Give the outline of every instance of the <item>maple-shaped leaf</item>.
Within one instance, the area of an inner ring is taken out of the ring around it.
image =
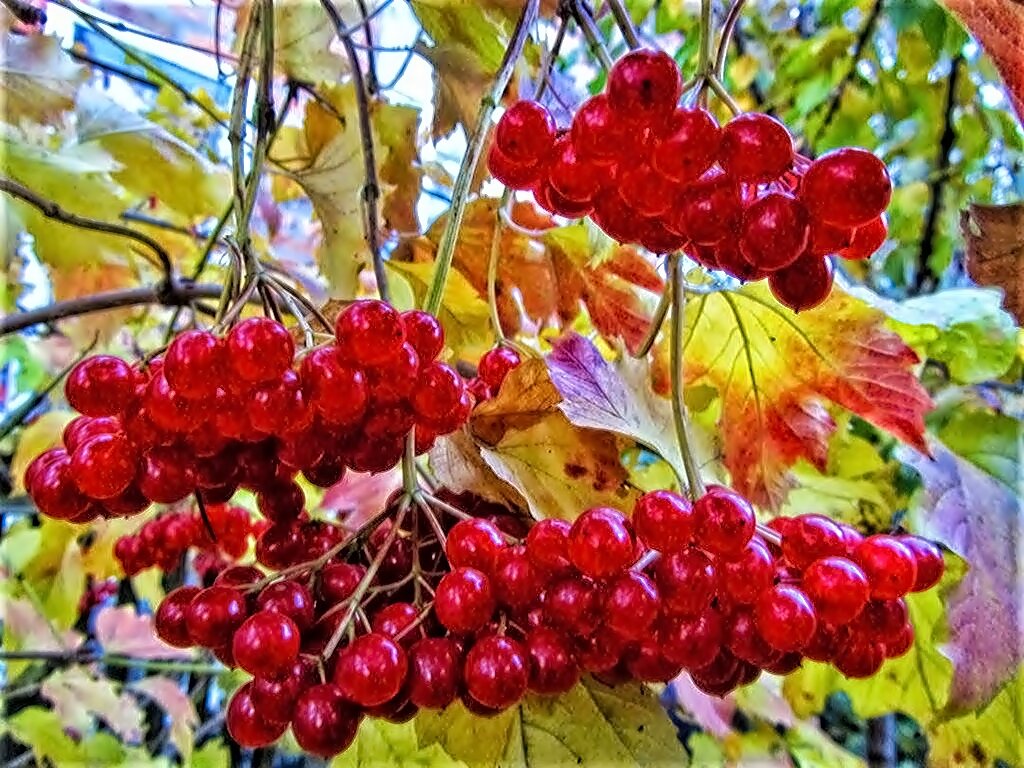
[[[5,34],[5,44],[0,50],[0,103],[4,103],[4,120],[13,126],[24,120],[35,122],[57,122],[61,113],[73,108],[76,90],[89,78],[87,70],[74,62],[62,48],[57,36],[22,36]]]
[[[997,287],[1003,290],[1005,307],[1020,322],[1024,316],[1024,205],[1019,203],[1007,205],[985,205],[973,203],[961,214],[961,231],[966,242],[968,274],[979,284]],[[1024,11],[1017,11],[1023,18]],[[1024,84],[1024,69],[1021,75]]]
[[[109,653],[120,654],[141,659],[192,659],[191,650],[175,648],[165,643],[156,636],[151,615],[138,615],[135,606],[109,606],[100,610],[95,619],[94,631],[97,642]]]
[[[132,684],[130,690],[142,694],[156,702],[167,714],[171,722],[170,735],[171,742],[177,749],[185,764],[189,763],[193,746],[194,729],[198,722],[198,715],[191,697],[178,681],[164,676],[151,676]]]
[[[351,298],[358,293],[358,275],[370,258],[363,227],[363,192],[365,178],[356,94],[352,82],[322,88],[321,96],[327,106],[314,99],[307,102],[302,127],[286,127],[279,131],[270,152],[271,159],[289,172],[289,178],[302,187],[312,203],[323,228],[323,241],[318,256],[320,266],[334,298]],[[402,163],[391,159],[393,152],[411,162],[415,159],[414,142],[419,114],[417,110],[374,99],[369,104],[378,175],[385,169],[389,180],[399,185],[384,183],[384,211],[391,211],[391,198],[396,195],[404,202],[394,208],[400,211],[419,192],[421,174],[418,169],[403,174],[393,165]],[[403,224],[399,215],[394,223]]]
[[[76,665],[52,673],[42,685],[41,693],[52,705],[66,727],[82,736],[89,731],[95,718],[99,717],[122,739],[129,742],[138,742],[141,738],[144,713],[133,697],[117,690],[112,680],[95,676],[84,668]]]
[[[827,405],[841,406],[924,452],[924,415],[932,408],[932,401],[912,371],[918,356],[893,332],[885,328],[885,314],[835,287],[825,304],[797,315],[777,302],[764,285],[755,282],[739,290],[692,297],[686,308],[684,350],[685,381],[689,385],[710,385],[721,395],[720,427],[726,468],[736,489],[759,504],[778,509],[793,481],[788,471],[801,457],[823,470],[828,458],[828,440],[836,427]],[[667,381],[668,341],[658,347],[659,380]]]

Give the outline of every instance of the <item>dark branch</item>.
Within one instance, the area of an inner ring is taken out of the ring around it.
[[[950,154],[955,142],[955,125],[954,114],[958,84],[963,58],[961,54],[953,58],[947,84],[943,116],[944,116],[936,161],[936,167],[929,185],[929,201],[924,226],[917,257],[917,269],[911,292],[916,295],[934,290],[937,279],[929,264],[939,227],[943,193],[949,177]]]
[[[357,0],[358,7],[360,12],[363,24],[362,25],[366,47],[367,65],[367,90],[372,95],[379,93],[379,83],[376,70],[376,62],[372,31],[368,12],[365,0]]]
[[[23,0],[3,0],[3,3],[17,20],[23,24],[30,26],[36,26],[45,24],[47,17],[44,10],[31,5]]]

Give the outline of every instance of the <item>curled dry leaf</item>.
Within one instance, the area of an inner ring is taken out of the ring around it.
[[[1024,314],[1024,204],[994,205],[971,204],[961,215],[961,230],[967,246],[967,270],[971,277],[980,284],[1001,288],[1004,293],[1004,306],[1020,322]],[[1024,18],[1024,7],[1018,6],[1020,15]],[[1024,68],[1020,74],[1024,91]]]

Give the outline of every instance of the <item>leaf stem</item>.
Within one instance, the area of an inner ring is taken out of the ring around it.
[[[539,0],[526,0],[522,11],[496,76],[490,92],[482,101],[476,124],[453,188],[452,203],[436,256],[436,268],[424,307],[427,312],[436,314],[441,304],[471,186],[490,128],[491,118],[506,89],[522,53],[532,25],[538,13]]]
[[[641,47],[641,43],[635,26],[626,8],[621,0],[608,0],[608,4],[615,19],[616,23],[626,42],[629,48],[634,50]]]
[[[631,355],[635,358],[644,358],[653,346],[663,326],[672,302],[673,289],[671,281],[665,285],[645,336],[636,350]]]
[[[689,494],[693,501],[702,496],[705,491],[698,464],[695,457],[689,433],[685,402],[683,398],[683,352],[685,317],[685,292],[684,277],[680,258],[674,255],[670,260],[670,271],[672,282],[671,360],[671,387],[673,419],[678,443],[683,460]]]
[[[722,25],[713,73],[721,82],[724,78],[725,68],[729,47],[743,10],[746,0],[733,0],[728,10]]]

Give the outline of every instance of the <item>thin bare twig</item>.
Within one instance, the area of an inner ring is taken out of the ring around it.
[[[368,11],[365,0],[357,0],[357,4],[362,18],[362,25],[366,47],[367,67],[366,85],[369,95],[376,95],[379,91],[379,83],[376,70],[376,61],[372,30],[368,15]]]
[[[570,8],[573,16],[577,22],[592,52],[599,60],[606,71],[611,69],[613,63],[595,22],[589,6],[582,0],[572,0]]]
[[[633,23],[628,11],[621,0],[608,0],[608,4],[615,19],[617,25],[623,37],[630,49],[637,49],[641,47],[641,43],[636,28]]]

